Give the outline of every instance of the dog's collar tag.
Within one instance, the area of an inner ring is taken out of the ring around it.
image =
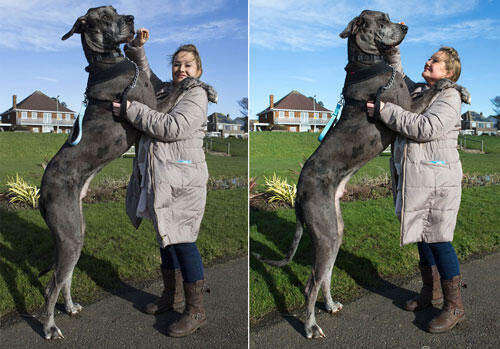
[[[338,115],[341,108],[343,107],[344,103],[344,99],[343,95],[341,95],[334,112],[333,111],[332,116],[325,127],[324,128],[318,138],[318,139],[321,143],[322,141],[328,132],[331,127],[335,124],[338,119]]]

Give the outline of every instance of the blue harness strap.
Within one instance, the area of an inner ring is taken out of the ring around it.
[[[333,126],[337,119],[340,110],[344,104],[344,99],[342,95],[337,105],[335,110],[332,114],[332,116],[325,127],[324,128],[318,138],[318,139],[321,143],[322,141],[328,132],[331,127]]]
[[[82,137],[82,127],[83,119],[87,105],[87,101],[85,99],[82,103],[81,108],[77,117],[74,123],[72,132],[69,137],[67,143],[68,141],[69,145],[73,146],[77,145],[80,141]]]

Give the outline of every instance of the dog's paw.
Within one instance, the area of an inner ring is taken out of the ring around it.
[[[440,91],[447,88],[454,87],[455,87],[455,82],[451,81],[453,80],[445,79],[440,79],[434,84],[433,89]]]
[[[312,328],[306,328],[306,335],[307,339],[324,338],[326,338],[326,336],[321,328],[316,324],[312,326],[310,327]]]
[[[71,316],[77,315],[77,314],[81,312],[82,308],[82,306],[80,304],[76,303],[74,303],[72,307],[66,307],[66,312]]]
[[[44,329],[44,333],[46,341],[47,340],[52,340],[63,339],[64,337],[62,333],[58,327],[54,325],[52,327],[51,325],[48,329]]]
[[[343,305],[339,302],[333,302],[333,304],[329,305],[328,304],[326,305],[327,311],[328,313],[333,314],[338,313],[343,307]]]

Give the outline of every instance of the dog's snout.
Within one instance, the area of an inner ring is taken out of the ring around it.
[[[405,33],[407,33],[408,29],[409,28],[405,25],[401,25],[401,30]]]

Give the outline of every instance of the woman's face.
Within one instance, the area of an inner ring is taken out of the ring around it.
[[[172,66],[172,77],[174,84],[179,83],[187,77],[199,78],[201,74],[196,63],[196,60],[194,56],[191,52],[184,51],[180,51],[174,58]]]
[[[422,72],[422,76],[426,81],[431,86],[439,80],[444,78],[448,78],[452,76],[452,72],[447,72],[444,60],[446,57],[446,53],[439,51],[435,52],[425,64],[424,67],[424,71]]]

